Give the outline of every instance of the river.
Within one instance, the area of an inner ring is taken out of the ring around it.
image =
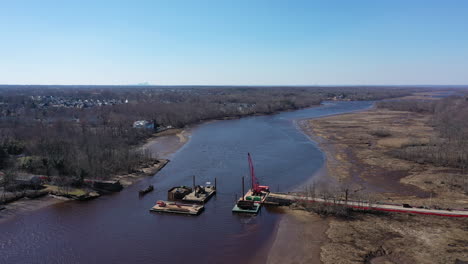
[[[260,262],[265,259],[265,250],[261,250],[269,241],[281,215],[265,208],[256,216],[241,216],[230,213],[237,196],[241,195],[241,177],[248,174],[247,151],[252,154],[257,177],[262,185],[269,185],[272,191],[286,191],[294,189],[311,177],[324,164],[324,156],[314,143],[298,130],[294,121],[303,118],[310,118],[354,111],[370,107],[372,102],[327,102],[322,106],[268,116],[259,116],[207,123],[194,128],[189,142],[171,156],[171,162],[155,176],[146,178],[116,194],[105,196],[93,201],[60,203],[17,216],[0,223],[0,263],[7,263],[225,263],[237,263],[249,261],[253,258]],[[218,194],[206,204],[205,212],[195,217],[179,215],[157,214],[147,211],[160,199],[166,199],[168,188],[179,185],[192,185],[192,175],[196,175],[198,185],[208,181],[212,182],[217,178]],[[156,189],[142,198],[138,197],[136,191],[152,183]]]

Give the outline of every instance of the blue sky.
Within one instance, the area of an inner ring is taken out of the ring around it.
[[[140,1],[92,1],[7,0],[0,2],[0,84],[133,84],[147,82],[157,85],[311,85],[358,84],[468,84],[468,1],[371,0],[313,1],[246,0]]]

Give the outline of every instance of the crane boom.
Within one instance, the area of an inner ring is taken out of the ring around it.
[[[248,160],[250,173],[251,179],[251,186],[252,190],[256,190],[258,185],[258,183],[256,179],[255,174],[253,163],[250,153],[248,153]]]
[[[252,192],[256,194],[260,194],[263,191],[269,192],[269,187],[267,186],[260,186],[255,174],[253,163],[250,153],[248,153],[248,160],[250,173],[251,179]]]

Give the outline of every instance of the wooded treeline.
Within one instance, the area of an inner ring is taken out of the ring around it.
[[[393,151],[391,154],[397,157],[415,161],[422,163],[430,163],[441,166],[460,168],[465,172],[468,167],[468,96],[453,96],[438,100],[393,100],[378,102],[377,105],[380,108],[385,108],[398,111],[408,111],[422,113],[427,113],[432,115],[431,122],[437,134],[428,142],[412,142],[403,146],[401,149]]]
[[[274,87],[270,88],[239,87],[207,88],[117,87],[79,87],[8,86],[0,88],[0,169],[6,175],[12,175],[18,171],[67,179],[80,179],[91,178],[106,179],[116,174],[132,172],[151,158],[147,155],[135,150],[135,146],[153,134],[155,130],[132,128],[133,121],[146,120],[154,121],[158,127],[171,127],[179,128],[206,120],[260,114],[270,114],[279,111],[297,109],[317,105],[323,100],[331,99],[346,100],[374,100],[402,96],[412,93],[411,89],[397,88],[343,87],[285,88]]]

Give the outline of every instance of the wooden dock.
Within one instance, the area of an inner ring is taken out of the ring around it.
[[[413,206],[402,204],[403,205],[393,204],[375,203],[371,203],[364,201],[355,201],[347,200],[349,201],[339,200],[335,201],[318,198],[308,197],[304,195],[279,193],[270,193],[266,202],[266,204],[279,205],[286,205],[297,202],[318,203],[337,205],[340,205],[360,210],[387,211],[385,212],[404,213],[415,214],[432,215],[450,217],[461,217],[468,218],[468,210],[460,209],[436,209],[412,207]]]
[[[204,209],[204,205],[189,204],[185,204],[176,202],[166,201],[158,201],[157,204],[150,209],[150,212],[175,213],[178,214],[199,215]]]

